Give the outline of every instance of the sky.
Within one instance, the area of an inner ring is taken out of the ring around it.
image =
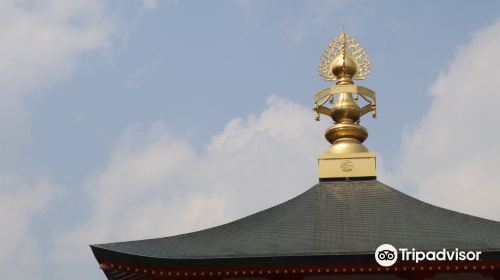
[[[325,118],[315,123],[312,109],[314,93],[332,85],[322,80],[316,70],[322,51],[343,29],[364,45],[372,61],[373,73],[359,83],[377,92],[377,119],[363,118],[362,123],[370,133],[365,145],[377,154],[378,179],[401,191],[438,206],[494,220],[500,221],[499,120],[500,10],[499,1],[349,1],[345,0],[283,1],[213,1],[139,0],[135,1],[61,0],[4,1],[0,1],[0,226],[0,266],[4,279],[105,279],[87,245],[92,244],[167,236],[210,227],[248,215],[296,196],[317,183],[317,156],[329,147],[322,133],[332,122]]]

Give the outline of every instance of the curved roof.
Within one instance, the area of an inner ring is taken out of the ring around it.
[[[397,248],[415,248],[419,250],[444,249],[479,249],[483,251],[500,251],[500,222],[484,219],[437,207],[404,194],[375,180],[344,182],[321,182],[295,198],[273,207],[235,221],[219,226],[191,233],[162,238],[95,245],[91,246],[98,261],[110,261],[115,258],[126,259],[141,257],[160,261],[175,260],[182,262],[193,260],[248,258],[360,255],[372,254],[379,245],[386,243],[392,244]]]

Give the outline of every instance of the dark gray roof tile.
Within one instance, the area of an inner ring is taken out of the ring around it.
[[[107,252],[107,256],[116,253],[162,259],[198,259],[297,256],[304,256],[370,254],[381,244],[388,243],[398,247],[405,247],[423,250],[448,248],[475,249],[500,251],[500,223],[452,211],[431,205],[404,194],[375,180],[343,182],[321,182],[297,197],[276,206],[230,223],[196,232],[169,237],[144,240],[95,245],[93,249]]]

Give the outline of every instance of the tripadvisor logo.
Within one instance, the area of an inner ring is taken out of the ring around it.
[[[383,244],[378,247],[375,252],[375,258],[378,264],[382,266],[387,267],[391,266],[396,262],[398,258],[398,254],[396,248],[393,246],[389,244]]]
[[[391,266],[395,264],[399,257],[401,261],[412,261],[416,263],[423,261],[476,261],[480,260],[481,251],[463,251],[458,249],[450,250],[444,249],[436,251],[420,251],[413,248],[412,249],[402,248],[397,249],[393,246],[389,244],[383,244],[378,247],[375,252],[375,258],[378,264],[385,267]]]

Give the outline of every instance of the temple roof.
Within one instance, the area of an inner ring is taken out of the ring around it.
[[[319,183],[300,195],[281,204],[232,222],[205,230],[163,238],[95,245],[90,246],[99,262],[120,260],[124,261],[141,258],[153,260],[157,263],[186,263],[212,259],[234,259],[323,256],[371,255],[379,245],[389,243],[398,248],[415,248],[419,250],[444,249],[479,249],[483,251],[500,251],[500,222],[484,219],[445,209],[426,203],[400,192],[376,180],[340,181]]]

